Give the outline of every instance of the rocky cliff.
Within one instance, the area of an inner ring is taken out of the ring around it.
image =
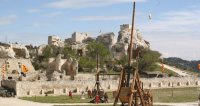
[[[0,45],[0,58],[26,58],[26,59],[30,58],[30,57],[29,53],[27,49],[24,45],[16,44],[8,44],[6,45]]]
[[[114,58],[119,59],[123,58],[124,56],[128,54],[128,48],[130,43],[131,35],[131,27],[127,27],[129,28],[121,28],[121,29],[118,34],[119,34],[117,39],[117,43],[116,43],[112,46],[112,50],[111,50],[113,54]],[[146,48],[150,48],[150,46],[148,42],[143,39],[141,33],[140,34],[139,30],[134,30],[133,41],[133,48],[137,49],[135,48],[139,47]]]

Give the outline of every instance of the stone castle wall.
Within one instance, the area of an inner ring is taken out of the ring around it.
[[[75,93],[79,93],[80,95],[81,91],[86,91],[87,89],[91,89],[91,91],[94,87],[95,83],[94,76],[93,78],[79,79],[73,81],[71,80],[50,81],[37,81],[33,82],[23,81],[19,82],[11,81],[6,81],[6,83],[3,83],[3,86],[8,86],[15,89],[18,97],[27,96],[36,96],[34,95],[40,96],[44,96],[45,94],[45,92],[52,92],[51,96],[52,95],[67,95],[69,90],[74,91],[76,90],[77,92]],[[155,78],[147,79],[141,78],[141,80],[145,89],[155,89],[170,88],[193,87],[200,87],[200,79],[198,78],[186,77],[188,78],[183,77],[185,78]],[[106,91],[112,91],[117,90],[119,81],[119,79],[116,79],[113,77],[109,79],[109,77],[105,77],[106,80],[102,80],[100,81],[102,89],[103,89]]]

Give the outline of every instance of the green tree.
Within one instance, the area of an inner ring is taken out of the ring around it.
[[[159,62],[161,54],[157,51],[149,50],[150,49],[145,49],[140,51],[139,66],[138,65],[139,70],[144,71],[152,71],[157,68],[157,67],[156,63]]]
[[[49,45],[47,46],[43,49],[42,55],[43,53],[44,58],[49,59],[47,58],[56,57],[60,52],[61,54],[61,48],[56,46],[50,45],[52,46]]]
[[[90,59],[96,60],[97,54],[99,56],[100,64],[102,65],[106,59],[108,59],[110,56],[110,52],[108,48],[102,43],[94,41],[92,42],[90,42],[87,46],[88,54],[86,54],[90,57],[92,58]]]
[[[75,58],[76,56],[76,51],[71,49],[70,47],[66,46],[62,49],[62,54],[64,54],[64,58],[71,57]]]
[[[87,57],[80,57],[79,60],[79,67],[82,68],[88,68],[92,69],[96,67],[96,61],[92,60]]]
[[[119,60],[118,61],[116,58],[115,63],[123,66],[128,65],[128,60],[129,62],[128,55],[124,55],[126,56],[122,56],[124,57]]]
[[[43,50],[42,53],[45,58],[50,58],[51,57],[53,52],[50,46],[46,46]]]

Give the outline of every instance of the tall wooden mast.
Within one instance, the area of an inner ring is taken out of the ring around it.
[[[135,25],[134,27],[135,21],[135,8],[136,4],[134,0],[133,7],[133,11],[132,18],[132,22],[131,35],[130,43],[129,50],[129,64],[128,62],[129,67],[128,72],[126,73],[128,73],[126,86],[129,86],[130,81],[131,67],[132,59],[133,55],[132,57],[133,53],[133,42],[134,32],[135,28],[134,30]]]

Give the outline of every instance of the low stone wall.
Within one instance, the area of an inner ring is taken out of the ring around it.
[[[88,89],[92,90],[92,87],[93,89],[95,85],[95,81],[90,81],[86,80],[84,81],[43,81],[29,82],[25,81],[19,82],[16,83],[16,90],[17,96],[21,97],[22,96],[33,96],[38,95],[36,96],[41,96],[45,95],[45,92],[50,92],[53,93],[49,95],[64,95],[68,94],[69,90],[74,91],[76,91],[76,94],[80,94],[82,91],[86,91]],[[101,85],[102,89],[107,90],[108,90],[112,91],[116,89],[118,84],[115,83],[118,81],[101,81]]]
[[[144,88],[149,89],[153,89],[168,88],[172,88],[187,87],[199,87],[200,85],[200,80],[199,78],[189,77],[183,77],[179,78],[175,77],[170,77],[172,78],[153,78],[149,79],[143,78],[141,79],[143,83],[144,87]]]
[[[80,94],[82,91],[86,91],[88,89],[92,90],[94,88],[95,84],[95,80],[93,79],[88,79],[86,80],[82,79],[80,80],[73,80],[75,81],[70,80],[50,81],[37,81],[33,82],[23,81],[17,81],[17,82],[12,80],[10,81],[7,80],[2,82],[3,86],[7,86],[16,90],[16,93],[18,97],[27,96],[44,96],[46,92],[51,92],[50,96],[51,95],[67,95],[70,89],[72,91],[76,91],[75,95],[76,94]],[[156,89],[168,88],[191,87],[200,87],[200,79],[189,77],[190,78],[183,77],[185,78],[150,78],[152,79],[141,78],[141,80],[145,89]],[[117,89],[118,87],[118,85],[119,79],[116,80],[112,79],[108,79],[106,80],[100,80],[101,87],[106,91],[113,91]]]

